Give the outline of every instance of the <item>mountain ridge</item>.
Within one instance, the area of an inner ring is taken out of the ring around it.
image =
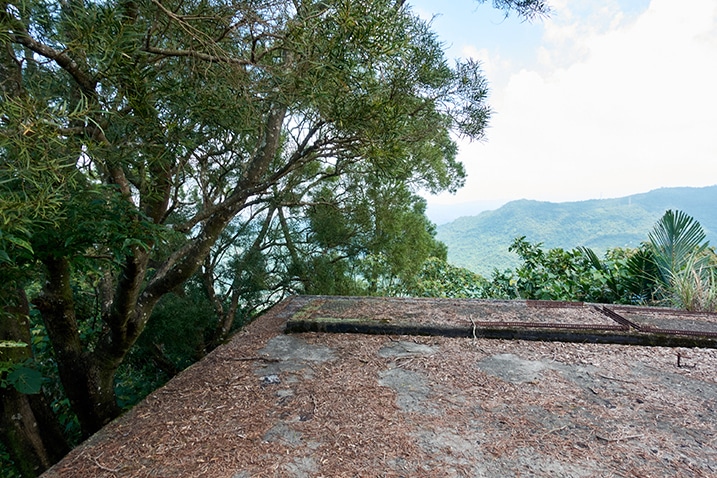
[[[699,188],[688,187],[664,188],[619,198],[597,199],[558,203],[524,199],[509,202],[497,209],[482,212],[474,216],[464,216],[436,227],[437,238],[448,245],[448,261],[488,277],[495,268],[500,270],[518,265],[518,256],[507,251],[514,238],[524,236],[531,242],[542,242],[545,248],[561,247],[568,250],[580,246],[592,247],[601,255],[608,249],[618,247],[635,247],[645,240],[656,222],[668,209],[681,210],[699,221],[713,245],[717,239],[717,210],[713,207],[717,200],[717,185]]]

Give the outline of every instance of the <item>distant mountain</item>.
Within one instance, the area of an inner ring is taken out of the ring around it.
[[[488,277],[494,268],[503,269],[516,266],[518,262],[517,256],[507,250],[515,237],[525,236],[529,242],[542,242],[545,248],[561,247],[568,250],[580,246],[591,247],[601,255],[607,249],[617,247],[635,247],[645,240],[657,220],[669,209],[680,210],[694,217],[703,227],[711,244],[717,245],[717,185],[703,188],[664,188],[645,193],[614,199],[591,200],[575,202],[555,203],[526,200],[512,201],[493,211],[485,211],[475,216],[463,217],[437,227],[437,238],[448,246],[448,259],[451,264],[467,268]]]
[[[433,204],[429,202],[426,209],[426,215],[434,224],[441,225],[447,223],[461,217],[471,215],[476,215],[484,211],[494,210],[509,202],[506,200],[484,200],[482,201],[476,201],[454,204]]]

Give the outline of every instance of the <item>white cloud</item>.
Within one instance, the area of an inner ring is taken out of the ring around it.
[[[466,59],[472,59],[481,62],[481,68],[486,77],[491,79],[491,83],[498,84],[505,83],[509,78],[514,67],[514,63],[508,58],[503,57],[500,53],[492,53],[485,48],[479,49],[469,44],[462,49],[462,57]]]
[[[545,22],[545,32],[535,65],[514,72],[511,61],[474,48],[465,51],[483,62],[493,89],[492,104],[496,111],[486,144],[462,144],[461,155],[469,174],[467,187],[454,198],[439,197],[436,202],[454,202],[493,198],[516,199],[522,197],[549,200],[572,200],[625,195],[665,186],[702,186],[717,184],[717,3],[712,0],[696,0],[686,3],[669,0],[653,0],[647,10],[636,16],[623,13],[615,2],[550,2],[555,10],[553,18]],[[588,3],[596,8],[586,10]]]

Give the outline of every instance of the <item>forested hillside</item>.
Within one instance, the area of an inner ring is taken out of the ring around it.
[[[646,239],[647,232],[668,208],[685,211],[701,223],[711,243],[717,243],[717,213],[714,206],[717,201],[717,185],[703,188],[665,188],[621,198],[555,203],[526,200],[513,201],[494,211],[486,211],[476,216],[464,217],[437,227],[437,238],[447,245],[449,262],[487,276],[496,268],[501,269],[517,266],[518,256],[507,250],[514,238],[524,236],[531,242],[542,242],[546,248],[587,246],[599,253],[613,247],[634,247]]]

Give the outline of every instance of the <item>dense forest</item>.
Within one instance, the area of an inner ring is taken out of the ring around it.
[[[717,186],[697,188],[663,188],[644,193],[624,197],[559,203],[525,200],[512,201],[494,210],[482,212],[476,215],[463,217],[438,226],[436,237],[448,247],[448,259],[451,264],[466,268],[488,277],[496,268],[500,270],[517,267],[520,261],[518,255],[507,250],[516,237],[525,236],[529,241],[542,243],[545,248],[558,248],[589,247],[601,255],[613,248],[637,248],[645,239],[645,234],[667,210],[681,210],[695,218],[702,226],[709,240],[713,243],[717,240],[717,215],[712,205],[717,202]]]
[[[255,1],[155,0],[2,1],[0,22],[0,271],[2,275],[0,338],[0,425],[3,474],[34,476],[179,370],[225,341],[236,328],[288,294],[401,294],[428,258],[445,259],[446,249],[435,240],[419,191],[453,191],[463,184],[464,169],[456,159],[455,135],[482,139],[489,116],[487,82],[477,61],[450,63],[432,29],[403,0],[259,0]],[[495,7],[528,18],[548,13],[543,1],[494,0]]]

